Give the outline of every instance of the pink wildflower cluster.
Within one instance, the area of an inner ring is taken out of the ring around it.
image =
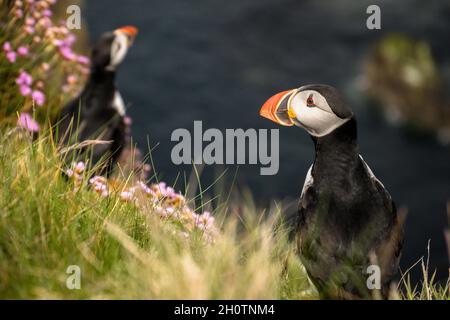
[[[19,46],[16,51],[13,48],[10,42],[9,43],[8,41],[3,44],[2,48],[4,53],[5,53],[7,61],[11,63],[15,63],[18,56],[23,56],[21,57],[27,56],[29,52],[28,47],[24,46]]]
[[[32,117],[29,113],[21,113],[19,116],[17,123],[17,127],[20,128],[21,128],[34,133],[39,131],[40,129],[39,125],[38,124]]]
[[[16,83],[19,87],[20,92],[24,97],[31,96],[33,101],[37,104],[35,105],[42,106],[45,102],[45,96],[43,92],[37,89],[37,88],[33,90],[32,88],[33,80],[31,75],[25,71],[21,70],[16,80]]]
[[[10,10],[11,21],[5,31],[8,37],[1,45],[0,55],[2,53],[10,64],[20,70],[16,80],[20,95],[30,98],[37,106],[43,106],[46,101],[46,84],[51,76],[47,73],[50,69],[62,65],[65,75],[65,82],[62,88],[64,93],[76,94],[80,83],[80,76],[88,74],[90,61],[88,57],[74,53],[72,47],[76,40],[76,36],[67,28],[64,20],[58,25],[52,21],[52,7],[57,0],[14,0]],[[62,59],[53,59],[55,51]],[[43,61],[48,61],[35,66],[35,61]]]
[[[83,174],[85,170],[85,166],[84,162],[78,162],[72,164],[71,168],[67,169],[65,172],[68,177],[74,181],[77,186],[80,186],[83,180]]]
[[[187,200],[182,194],[178,193],[171,187],[162,182],[148,186],[144,183],[140,181],[133,186],[127,189],[120,194],[122,200],[135,203],[139,206],[148,207],[150,212],[156,212],[162,219],[171,219],[179,222],[190,231],[200,230],[203,236],[209,243],[213,240],[217,231],[214,224],[214,218],[208,211],[201,214],[194,212],[187,204]],[[149,199],[143,202],[143,198]],[[139,197],[143,194],[146,197]]]
[[[96,193],[103,197],[105,197],[109,196],[109,189],[107,183],[107,179],[101,176],[95,176],[89,180],[89,183],[93,189]]]
[[[172,187],[168,186],[163,182],[156,184],[148,185],[142,181],[138,181],[131,186],[125,188],[121,188],[119,192],[113,192],[116,188],[104,176],[95,176],[89,180],[89,185],[93,191],[101,197],[109,197],[117,194],[121,201],[134,205],[143,212],[156,213],[161,219],[179,222],[183,226],[187,232],[182,232],[183,237],[189,236],[189,232],[200,231],[206,242],[211,243],[217,234],[217,230],[214,223],[214,218],[208,211],[201,214],[194,212],[187,204],[187,199],[181,194],[176,192]],[[82,182],[85,166],[83,162],[73,163],[71,168],[66,170],[67,176],[75,181],[76,185],[80,186]]]

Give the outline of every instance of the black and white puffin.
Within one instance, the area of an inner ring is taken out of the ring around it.
[[[284,126],[297,126],[306,130],[313,139],[315,147],[315,160],[307,174],[300,199],[297,232],[297,244],[301,260],[321,297],[327,299],[344,299],[382,297],[387,297],[390,284],[397,271],[403,243],[402,220],[398,217],[396,207],[384,185],[378,180],[360,155],[357,140],[357,124],[354,114],[334,87],[319,84],[302,86],[298,89],[282,92],[269,99],[260,110],[260,115]],[[371,275],[377,277],[376,270],[380,271],[379,277],[368,280]]]
[[[91,57],[91,72],[86,85],[80,95],[63,108],[57,126],[59,140],[65,144],[93,139],[97,139],[111,142],[107,144],[99,144],[89,147],[90,163],[91,167],[102,159],[107,161],[105,166],[96,171],[100,174],[104,173],[109,174],[120,155],[126,139],[125,104],[116,86],[116,70],[126,56],[129,49],[133,43],[138,31],[134,26],[126,26],[103,34],[93,49]],[[67,160],[73,160],[70,155]]]

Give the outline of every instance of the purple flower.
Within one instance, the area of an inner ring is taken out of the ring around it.
[[[27,56],[29,52],[28,48],[24,46],[20,46],[17,50],[17,54],[20,56]]]
[[[16,60],[17,56],[15,52],[13,51],[11,51],[7,53],[6,56],[7,60],[11,63],[14,63]]]
[[[39,127],[38,123],[32,118],[30,114],[26,113],[21,113],[19,116],[19,118],[17,124],[18,127],[25,129],[31,132],[38,132],[40,128]]]
[[[44,93],[38,90],[36,90],[32,92],[32,98],[38,106],[42,106],[45,102],[45,97]]]
[[[10,43],[11,42],[5,42],[3,45],[3,49],[6,53],[12,51],[12,47]]]

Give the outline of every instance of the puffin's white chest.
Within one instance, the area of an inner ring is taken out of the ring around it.
[[[123,101],[122,97],[118,91],[116,91],[114,97],[113,103],[112,105],[115,110],[122,116],[124,116],[126,112],[124,101]]]

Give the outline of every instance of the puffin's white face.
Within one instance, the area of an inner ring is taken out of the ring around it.
[[[324,96],[323,96],[318,92],[314,90],[304,90],[292,95],[288,108],[288,113],[289,117],[294,124],[303,128],[309,133],[314,136],[320,137],[329,134],[350,119],[340,119],[332,110]]]
[[[117,66],[121,64],[125,57],[129,49],[128,42],[126,35],[125,35],[121,33],[117,33],[111,45],[110,60],[108,67],[109,70],[114,70],[118,67]]]
[[[343,106],[343,103],[337,94],[337,90],[331,87],[323,85],[316,85],[316,86],[306,86],[298,89],[283,92],[274,96],[267,101],[261,109],[260,115],[282,125],[287,126],[295,125],[303,128],[311,135],[317,137],[321,137],[330,133],[342,125],[350,119],[353,114]],[[340,113],[338,116],[327,99],[319,90],[326,92],[330,95],[330,99],[335,103],[342,103],[339,107]],[[314,91],[314,87],[319,89]]]
[[[107,70],[114,71],[122,62],[126,56],[129,49],[133,43],[135,37],[137,33],[137,28],[131,26],[127,26],[118,29],[113,32],[115,36],[111,44],[110,51],[110,62],[108,66],[107,65]]]

